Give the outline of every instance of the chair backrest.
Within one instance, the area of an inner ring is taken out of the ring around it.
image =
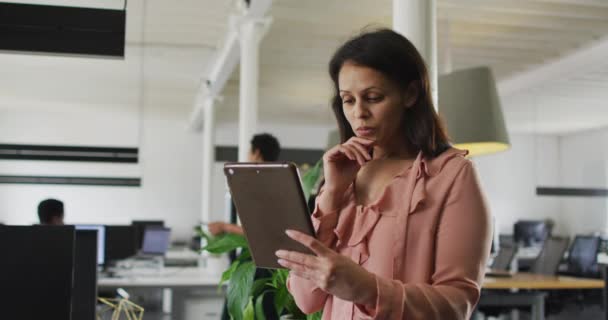
[[[568,247],[569,241],[568,237],[551,237],[546,239],[539,255],[534,262],[531,271],[532,273],[548,275],[556,275],[560,263]]]
[[[525,247],[533,246],[537,244],[542,244],[551,234],[551,226],[546,221],[538,220],[519,220],[514,225],[514,231],[513,236],[514,242],[518,245]]]
[[[568,272],[576,275],[583,276],[592,275],[597,272],[597,255],[600,244],[600,238],[596,236],[582,236],[578,235],[575,238],[570,248],[568,259]]]
[[[509,271],[512,262],[517,252],[517,247],[501,247],[498,252],[492,263],[491,268],[495,270],[505,271]]]

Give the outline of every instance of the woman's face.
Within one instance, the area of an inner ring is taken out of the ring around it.
[[[339,91],[342,102],[342,109],[352,129],[356,136],[376,141],[377,145],[382,146],[395,145],[395,139],[402,139],[401,126],[404,113],[407,107],[411,106],[410,99],[391,81],[381,73],[371,68],[347,62],[341,68],[338,79]]]

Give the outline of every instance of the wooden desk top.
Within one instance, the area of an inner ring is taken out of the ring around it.
[[[535,289],[539,290],[576,289],[600,289],[604,288],[604,281],[601,279],[590,279],[559,276],[549,276],[526,273],[516,273],[509,277],[491,277],[487,276],[484,280],[483,285],[483,289]]]

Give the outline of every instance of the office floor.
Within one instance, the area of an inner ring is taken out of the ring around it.
[[[172,314],[166,314],[161,311],[161,297],[160,292],[156,292],[141,294],[143,292],[135,292],[135,299],[140,301],[140,303],[145,304],[146,311],[144,315],[144,320],[218,320],[220,318],[224,300],[213,297],[195,295],[187,297],[184,303],[185,308],[183,317]],[[557,314],[547,315],[547,320],[569,320],[574,319],[578,320],[589,319],[604,319],[604,312],[598,301],[581,305],[569,304]],[[514,317],[504,316],[492,319],[509,320],[527,320],[531,318],[527,312],[522,312]]]
[[[158,311],[146,312],[144,319],[147,320],[190,320],[213,319],[220,319],[218,315],[213,314],[215,311],[206,310],[202,302],[190,301],[187,305],[186,316],[182,319],[177,319],[170,315],[164,314]],[[547,316],[547,320],[568,320],[575,319],[579,320],[588,319],[604,319],[604,314],[602,308],[596,305],[587,306],[587,305],[582,308],[578,306],[568,306],[557,315],[551,315]],[[529,315],[525,313],[521,313],[518,318],[520,320],[526,320],[530,319]],[[504,316],[499,320],[514,320],[517,318]]]
[[[184,315],[180,316],[177,311],[171,314],[167,314],[162,311],[162,294],[160,290],[155,290],[140,289],[136,290],[130,290],[131,300],[145,308],[143,320],[219,320],[221,317],[221,313],[223,306],[224,298],[219,296],[212,296],[201,294],[197,292],[191,292],[191,295],[187,296],[182,303]]]
[[[606,319],[602,308],[598,305],[586,305],[581,308],[580,306],[572,305],[564,308],[559,314],[551,315],[547,315],[546,320],[571,320],[573,319],[580,320],[594,319],[595,320]],[[529,313],[522,312],[518,315],[508,316],[504,315],[498,318],[487,318],[487,320],[529,320],[530,318]],[[476,320],[481,318],[477,318]]]

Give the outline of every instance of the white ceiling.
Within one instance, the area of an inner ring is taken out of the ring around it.
[[[449,46],[453,70],[482,65],[491,65],[499,82],[508,126],[512,131],[560,134],[608,125],[608,110],[605,106],[608,96],[608,64],[601,59],[608,54],[607,43],[608,29],[608,0],[438,0],[439,33],[438,40],[440,64],[445,51]],[[228,16],[236,10],[235,0],[129,0],[127,7],[127,56],[125,61],[30,56],[0,55],[0,65],[4,76],[0,76],[0,108],[40,105],[40,101],[50,104],[75,109],[121,107],[140,104],[142,91],[147,104],[185,104],[179,110],[189,109],[194,100],[196,89],[208,63],[228,30]],[[260,119],[264,120],[332,123],[329,111],[330,85],[326,70],[329,58],[338,45],[367,26],[391,26],[391,0],[274,0],[270,13],[274,21],[262,43],[260,83]],[[235,121],[238,115],[238,68],[224,90],[224,101],[218,105],[219,121]],[[75,0],[36,0],[57,3],[73,4]],[[112,7],[119,7],[125,3],[117,0],[108,0]],[[183,115],[185,125],[189,116],[186,111]]]
[[[453,70],[485,65],[491,66],[499,83],[508,126],[511,131],[561,134],[604,126],[608,126],[608,108],[604,107],[608,94],[608,67],[596,53],[594,61],[581,56],[567,68],[558,62],[602,41],[608,34],[608,1],[573,0],[438,0],[438,44],[439,70],[443,70],[446,51],[450,56]],[[270,14],[274,21],[262,44],[261,55],[260,106],[261,115],[283,115],[287,118],[294,114],[300,119],[333,122],[328,109],[331,88],[326,70],[327,63],[332,53],[342,42],[366,27],[390,26],[392,21],[392,1],[357,0],[353,1],[297,0],[275,0]],[[224,119],[237,117],[238,99],[238,72],[235,72],[225,91],[226,99],[221,114]],[[535,75],[535,79],[517,87],[522,75]],[[608,57],[608,47],[594,50]],[[542,69],[561,71],[552,73]]]

